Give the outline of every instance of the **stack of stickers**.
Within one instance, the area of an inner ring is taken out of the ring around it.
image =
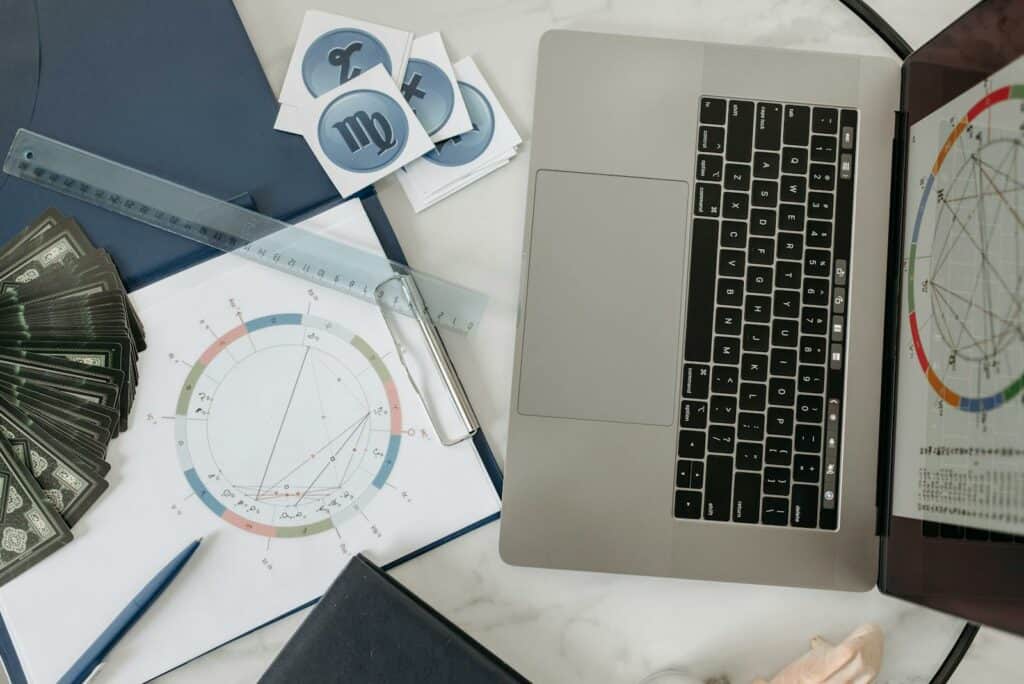
[[[398,170],[398,180],[417,213],[509,162],[522,140],[471,57],[452,64],[439,32],[414,38],[410,32],[317,11],[308,11],[305,16],[279,99],[281,105],[275,128],[303,136],[344,198]]]
[[[108,443],[125,429],[137,382],[136,359],[144,344],[143,330],[109,254],[94,247],[74,221],[51,209],[0,248],[0,584],[5,583],[72,539],[70,530],[106,488],[109,465],[105,460]]]

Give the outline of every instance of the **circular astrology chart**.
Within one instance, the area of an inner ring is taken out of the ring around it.
[[[922,181],[922,196],[916,212],[907,262],[907,307],[914,354],[931,387],[945,403],[965,412],[987,412],[1006,404],[1024,388],[1022,305],[1024,294],[1024,128],[1019,126],[1024,115],[1017,115],[1015,125],[992,126],[993,114],[1002,108],[1015,108],[998,113],[1001,123],[1024,111],[1024,85],[1010,85],[990,91],[959,119],[950,121],[951,128],[929,173]]]
[[[244,530],[268,537],[302,537],[335,528],[362,511],[387,481],[394,466],[401,441],[401,410],[396,387],[385,364],[367,342],[335,322],[297,313],[283,313],[248,320],[217,338],[194,362],[179,394],[174,418],[177,453],[185,478],[197,497],[219,518]]]

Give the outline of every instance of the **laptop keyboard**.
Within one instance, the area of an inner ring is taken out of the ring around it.
[[[840,444],[847,301],[857,125],[857,112],[846,109],[704,96],[699,103],[698,145],[674,511],[677,518],[835,530],[838,523]]]

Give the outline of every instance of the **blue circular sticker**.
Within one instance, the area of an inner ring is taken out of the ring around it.
[[[401,89],[404,97],[429,135],[432,135],[442,128],[448,120],[454,108],[454,91],[446,74],[436,64],[420,59],[410,59],[405,72],[405,82]]]
[[[339,167],[351,172],[367,172],[383,168],[400,155],[406,144],[409,131],[404,111],[398,102],[381,92],[361,89],[342,94],[325,108],[318,125],[317,132],[321,147],[328,158]]]
[[[467,108],[472,125],[472,130],[439,143],[423,157],[436,164],[447,166],[459,166],[475,160],[486,150],[494,134],[495,118],[492,107],[481,91],[470,85],[460,81],[458,84]]]
[[[302,76],[307,89],[315,98],[341,85],[378,64],[383,64],[386,70],[391,73],[391,62],[387,51],[379,40],[367,32],[357,29],[348,28],[330,31],[316,39],[307,50],[302,63]]]

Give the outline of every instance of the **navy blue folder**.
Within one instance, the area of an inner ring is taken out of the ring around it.
[[[5,155],[17,128],[26,128],[228,201],[243,197],[250,208],[289,221],[341,200],[301,137],[272,130],[278,106],[231,0],[92,0],[86,3],[63,0],[0,0],[0,157]],[[94,243],[112,253],[129,289],[135,289],[216,255],[215,250],[0,173],[0,243],[9,238],[50,206],[77,219]],[[400,245],[372,188],[360,196],[388,258],[406,263]],[[25,679],[5,625],[0,619],[0,656],[13,684]],[[500,497],[502,485],[501,472],[482,432],[477,433],[473,441]],[[497,518],[497,513],[386,566],[390,568]]]

